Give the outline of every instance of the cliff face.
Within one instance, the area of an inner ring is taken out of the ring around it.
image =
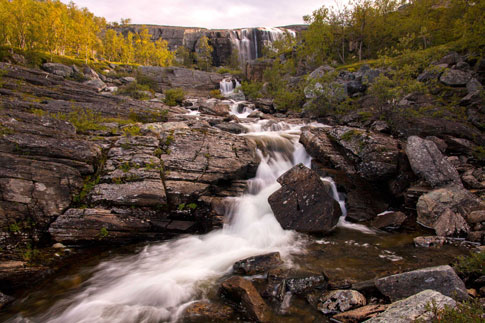
[[[239,56],[239,60],[242,65],[249,61],[262,57],[263,47],[271,45],[274,41],[279,39],[287,32],[294,37],[307,27],[301,25],[273,28],[264,28],[260,27],[256,28],[216,30],[190,27],[180,27],[149,25],[131,25],[121,28],[121,33],[138,32],[145,26],[152,36],[152,40],[156,41],[161,38],[167,41],[171,50],[175,50],[182,45],[194,52],[200,38],[204,36],[208,37],[210,45],[214,48],[213,55],[213,64],[217,66],[225,65],[229,64],[231,55],[237,50]]]

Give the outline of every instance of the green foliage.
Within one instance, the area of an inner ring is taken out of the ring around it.
[[[347,142],[352,140],[354,138],[363,136],[361,135],[363,134],[359,131],[355,130],[350,130],[348,131],[342,135],[340,139],[343,141],[347,141]]]
[[[13,233],[18,232],[22,231],[21,230],[20,226],[15,222],[15,223],[10,224],[9,227],[9,231]]]
[[[153,92],[153,91],[148,84],[140,84],[136,81],[128,84],[118,90],[117,93],[119,95],[126,95],[138,100],[147,100],[151,98],[152,97],[146,93],[149,92]]]
[[[438,307],[433,303],[428,305],[428,309],[432,314],[432,318],[425,322],[438,323],[445,323],[449,322],[458,323],[480,323],[484,322],[485,317],[485,313],[484,308],[479,299],[478,298],[463,302],[462,303],[458,302],[456,308],[446,305],[442,309],[438,309]],[[418,320],[417,322],[424,322],[424,320],[422,321]]]
[[[223,95],[222,95],[220,90],[216,89],[211,91],[210,92],[210,96],[211,98],[222,99],[224,98]]]
[[[241,89],[244,94],[246,98],[254,100],[262,97],[262,92],[263,84],[259,82],[255,82],[243,81],[241,84]]]
[[[73,197],[73,202],[78,203],[80,203],[84,201],[87,196],[99,182],[100,181],[100,177],[98,176],[94,177],[88,176],[85,180],[82,188],[80,193],[77,195]]]
[[[141,130],[139,126],[135,125],[130,125],[123,127],[122,130],[124,136],[129,137],[137,136],[140,134]]]
[[[83,109],[79,107],[74,107],[74,110],[67,115],[59,113],[52,116],[58,119],[68,121],[73,124],[76,129],[78,133],[87,133],[90,131],[102,130],[107,129],[100,124],[104,122],[104,118],[100,114],[89,109]]]
[[[0,136],[12,134],[14,133],[14,130],[6,126],[0,125]]]
[[[194,210],[198,207],[196,203],[192,203],[186,204],[187,203],[182,203],[178,205],[177,210],[181,211],[186,210]]]
[[[109,235],[109,234],[108,230],[104,227],[100,229],[99,233],[99,237],[100,239],[104,239],[108,237]]]
[[[453,266],[456,272],[463,275],[469,275],[474,274],[478,276],[485,275],[485,253],[485,252],[473,253],[468,256],[461,256],[457,258],[457,260]]]
[[[474,151],[473,154],[478,160],[483,161],[485,160],[485,147],[483,146],[477,146]]]
[[[164,99],[165,104],[171,106],[181,105],[185,97],[185,93],[183,89],[179,88],[172,88],[174,89],[169,89],[165,91],[165,101]]]
[[[212,65],[212,57],[213,47],[209,44],[209,40],[207,36],[202,36],[198,41],[196,48],[196,53],[195,58],[196,56],[197,65],[200,69],[207,72]]]
[[[194,63],[194,58],[190,50],[184,46],[179,46],[181,47],[178,47],[175,54],[176,60],[177,62],[183,66],[188,67],[192,67]]]

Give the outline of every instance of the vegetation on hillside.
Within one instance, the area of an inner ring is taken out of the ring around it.
[[[57,0],[36,1],[32,0],[0,0],[0,45],[21,49],[25,51],[41,51],[55,55],[70,56],[80,58],[86,61],[90,60],[103,59],[115,62],[162,66],[167,66],[172,64],[175,54],[169,51],[167,42],[161,39],[155,42],[151,41],[151,37],[146,28],[142,28],[138,33],[128,32],[125,36],[112,28],[118,25],[108,24],[104,18],[96,17],[85,8],[80,9],[72,2],[67,5]],[[123,23],[128,23],[127,19]]]

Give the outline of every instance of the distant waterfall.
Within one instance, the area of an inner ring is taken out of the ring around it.
[[[254,60],[262,56],[263,48],[268,46],[271,47],[273,42],[280,39],[288,32],[291,37],[296,37],[296,32],[292,30],[283,28],[251,28],[247,29],[230,30],[230,38],[234,48],[238,49],[240,62],[243,66],[246,62]]]
[[[235,89],[241,86],[241,85],[237,79],[229,78],[224,78],[220,83],[220,88],[221,94],[223,94],[224,95],[233,93]]]

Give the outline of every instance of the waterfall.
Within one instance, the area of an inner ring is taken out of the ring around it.
[[[339,227],[347,228],[353,230],[359,231],[368,234],[376,234],[376,232],[364,225],[348,222],[346,219],[347,211],[344,198],[339,193],[337,189],[336,185],[334,181],[331,177],[324,177],[326,178],[321,178],[321,180],[330,184],[331,185],[332,193],[333,198],[339,203],[342,213],[342,216],[341,216],[337,225]]]
[[[204,299],[209,290],[219,278],[231,271],[233,263],[243,258],[276,251],[280,252],[283,259],[288,259],[290,254],[302,252],[302,241],[299,234],[292,231],[283,230],[274,216],[267,200],[270,195],[280,187],[276,179],[299,162],[309,166],[311,158],[299,142],[300,126],[287,124],[282,122],[273,127],[265,120],[260,120],[254,127],[248,126],[249,133],[243,135],[257,144],[261,161],[255,178],[250,180],[248,193],[235,199],[234,207],[226,215],[227,221],[222,229],[203,235],[186,236],[146,247],[136,255],[103,262],[95,270],[91,278],[83,284],[77,293],[54,305],[48,312],[33,318],[34,321],[63,323],[68,322],[107,322],[144,322],[177,321],[186,306],[199,299]]]
[[[240,87],[241,85],[237,79],[229,78],[224,78],[220,83],[220,90],[222,95],[232,94],[236,88]]]
[[[265,46],[271,48],[274,41],[279,40],[288,32],[291,37],[296,38],[296,32],[292,30],[284,28],[251,28],[249,29],[239,29],[230,31],[230,39],[233,45],[239,52],[239,58],[241,65],[245,66],[245,63],[256,59],[262,57],[262,50]]]

